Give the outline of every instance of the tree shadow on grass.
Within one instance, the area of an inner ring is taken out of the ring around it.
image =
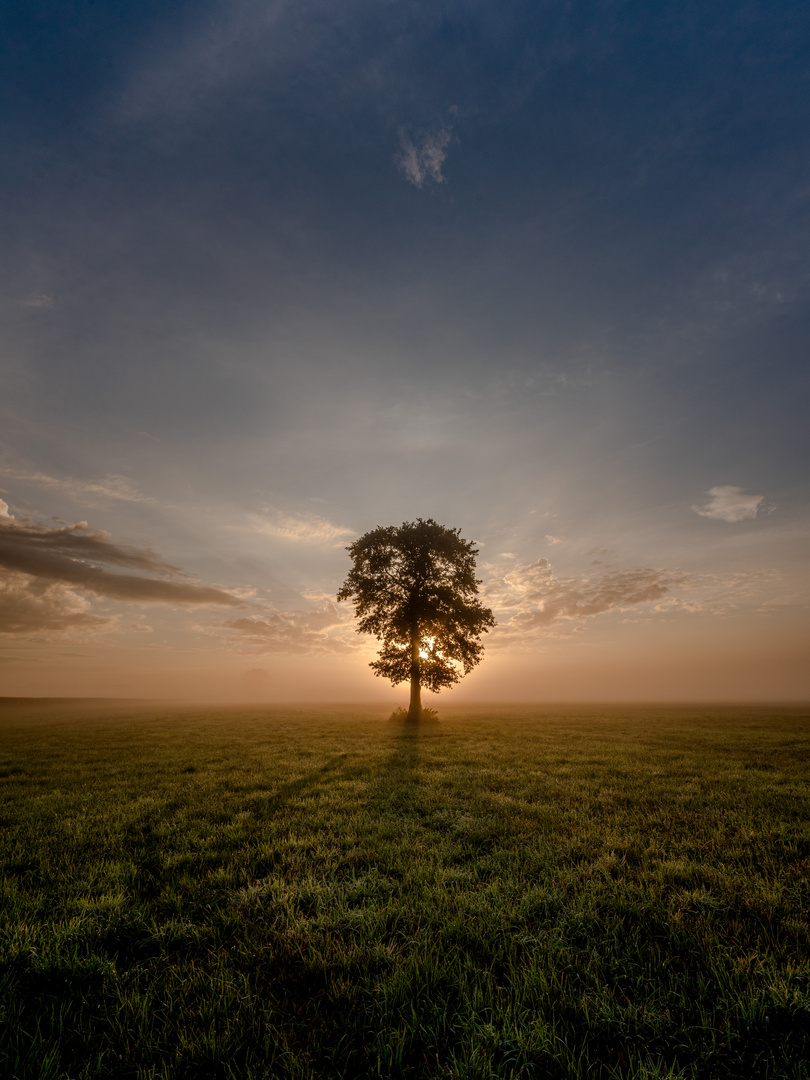
[[[252,807],[258,817],[270,817],[292,800],[307,792],[316,790],[324,781],[334,779],[339,772],[344,778],[347,773],[357,773],[357,766],[346,769],[348,754],[344,752],[330,758],[322,765],[307,772],[298,778],[279,785],[274,792]]]
[[[161,827],[165,818],[165,807],[157,807],[149,810],[128,824],[123,831],[124,848],[134,867],[132,890],[136,904],[148,906],[159,899],[177,876],[177,862],[170,864],[172,838]],[[321,765],[264,793],[257,793],[244,804],[258,823],[265,823],[282,813],[288,805],[305,796],[315,795],[332,783],[363,774],[363,766],[348,761],[349,755],[344,752],[332,756]],[[181,863],[185,865],[193,864],[198,874],[203,864],[210,869],[230,862],[235,851],[244,841],[226,834],[210,841],[197,850],[183,852]],[[232,821],[238,809],[233,805],[219,807],[212,805],[201,812],[214,823]],[[199,889],[200,898],[205,890]]]
[[[388,724],[391,736],[390,752],[382,764],[376,786],[375,800],[380,815],[406,817],[419,813],[422,802],[422,780],[420,776],[420,764],[424,756],[427,741],[440,734],[439,725],[434,721],[416,723],[392,717]]]
[[[393,748],[383,766],[378,787],[378,798],[382,809],[392,812],[402,812],[412,808],[415,789],[418,784],[419,747],[420,735],[417,726],[401,724],[396,732]]]

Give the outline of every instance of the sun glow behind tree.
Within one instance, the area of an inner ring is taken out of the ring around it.
[[[353,599],[360,633],[373,633],[382,643],[378,659],[370,664],[375,673],[396,685],[410,680],[409,720],[417,721],[422,714],[421,687],[436,692],[453,685],[480,662],[484,649],[478,638],[496,623],[491,611],[477,600],[479,580],[475,576],[475,556],[479,553],[472,543],[462,539],[458,531],[421,518],[414,522],[406,522],[400,527],[381,527],[365,534],[347,548],[354,565],[337,596],[338,600]]]

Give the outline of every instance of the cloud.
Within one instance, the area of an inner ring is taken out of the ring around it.
[[[493,645],[533,644],[539,637],[564,637],[581,631],[590,619],[613,612],[631,612],[622,622],[635,622],[686,615],[727,616],[766,594],[769,598],[765,603],[760,599],[755,611],[767,614],[769,604],[779,603],[780,573],[774,570],[754,569],[726,574],[691,574],[677,569],[645,568],[626,570],[614,570],[592,563],[590,572],[574,578],[562,579],[556,577],[548,560],[540,557],[536,562],[517,566],[486,583],[482,594],[493,608],[498,622],[491,639]]]
[[[249,515],[253,531],[286,540],[309,543],[320,543],[344,540],[355,535],[355,531],[332,523],[316,515],[296,516],[285,514],[270,507],[265,511],[270,517],[263,517],[259,515]]]
[[[72,478],[56,478],[41,472],[28,472],[9,467],[2,467],[0,471],[0,475],[11,479],[39,484],[45,487],[62,491],[72,497],[80,505],[97,505],[99,499],[108,499],[130,502],[155,503],[155,499],[138,491],[127,478],[118,474],[108,474],[99,480],[79,480]]]
[[[692,509],[702,517],[734,523],[747,519],[756,517],[765,496],[746,494],[742,488],[734,486],[715,486],[706,492],[711,496],[710,501],[701,506],[693,505]]]
[[[48,309],[54,307],[54,300],[50,295],[38,293],[39,294],[33,294],[20,301],[23,306],[33,308],[43,308]]]
[[[350,620],[350,614],[339,610],[333,603],[326,603],[316,610],[309,612],[279,612],[266,616],[253,616],[225,622],[222,626],[258,652],[312,653],[317,652],[350,652],[353,646],[341,637],[332,635],[331,631],[345,628]]]
[[[14,604],[22,603],[19,598],[21,587],[30,612],[32,596],[41,610],[53,609],[53,618],[67,625],[100,625],[78,617],[86,614],[86,605],[80,593],[89,593],[112,600],[140,603],[164,603],[185,606],[219,605],[236,606],[242,603],[237,597],[222,589],[196,583],[186,574],[149,551],[114,544],[104,531],[89,531],[86,521],[52,528],[30,521],[18,521],[4,513],[0,518],[0,573]],[[107,567],[123,568],[136,573],[111,572]],[[50,593],[44,583],[51,583],[60,587]],[[47,615],[42,616],[42,628],[49,628]],[[16,615],[4,627],[17,625]]]
[[[412,141],[404,130],[400,130],[400,149],[394,159],[399,170],[407,181],[420,188],[428,181],[439,183],[446,182],[442,172],[442,167],[447,155],[447,148],[451,139],[451,128],[443,124],[440,128],[428,134],[417,145]]]
[[[0,635],[57,633],[62,634],[73,632],[90,633],[111,629],[117,621],[112,617],[96,615],[89,610],[89,601],[63,583],[48,582],[20,573],[2,573],[0,577]]]
[[[565,633],[571,633],[573,624],[580,624],[599,615],[655,602],[666,596],[674,585],[683,581],[684,577],[680,572],[649,568],[611,571],[568,579],[556,578],[548,559],[542,558],[533,563],[519,565],[499,579],[490,580],[484,591],[488,600],[495,608],[500,623],[494,632],[495,638],[512,640],[542,632],[559,632],[562,624],[566,626]]]

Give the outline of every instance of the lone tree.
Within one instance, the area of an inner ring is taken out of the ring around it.
[[[337,595],[338,601],[353,599],[359,623],[357,632],[374,634],[382,643],[378,660],[369,664],[378,676],[389,678],[394,686],[410,679],[410,701],[407,720],[420,720],[422,686],[435,693],[460,681],[459,664],[465,675],[482,659],[483,647],[478,638],[496,623],[491,611],[477,600],[479,580],[475,576],[475,557],[479,550],[459,536],[459,530],[443,527],[431,519],[420,519],[397,526],[380,527],[361,536],[347,548],[354,565]]]

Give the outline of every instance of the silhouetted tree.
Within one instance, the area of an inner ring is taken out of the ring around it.
[[[421,687],[436,692],[461,680],[458,664],[466,675],[479,662],[484,652],[479,637],[495,624],[492,612],[477,600],[479,580],[475,576],[475,557],[479,550],[459,536],[459,530],[443,527],[431,519],[420,519],[399,526],[380,527],[361,536],[347,549],[354,564],[337,596],[338,601],[353,599],[359,623],[357,632],[374,634],[382,643],[378,659],[370,665],[377,675],[390,679],[394,685],[410,680],[409,720],[419,720],[421,713]]]

